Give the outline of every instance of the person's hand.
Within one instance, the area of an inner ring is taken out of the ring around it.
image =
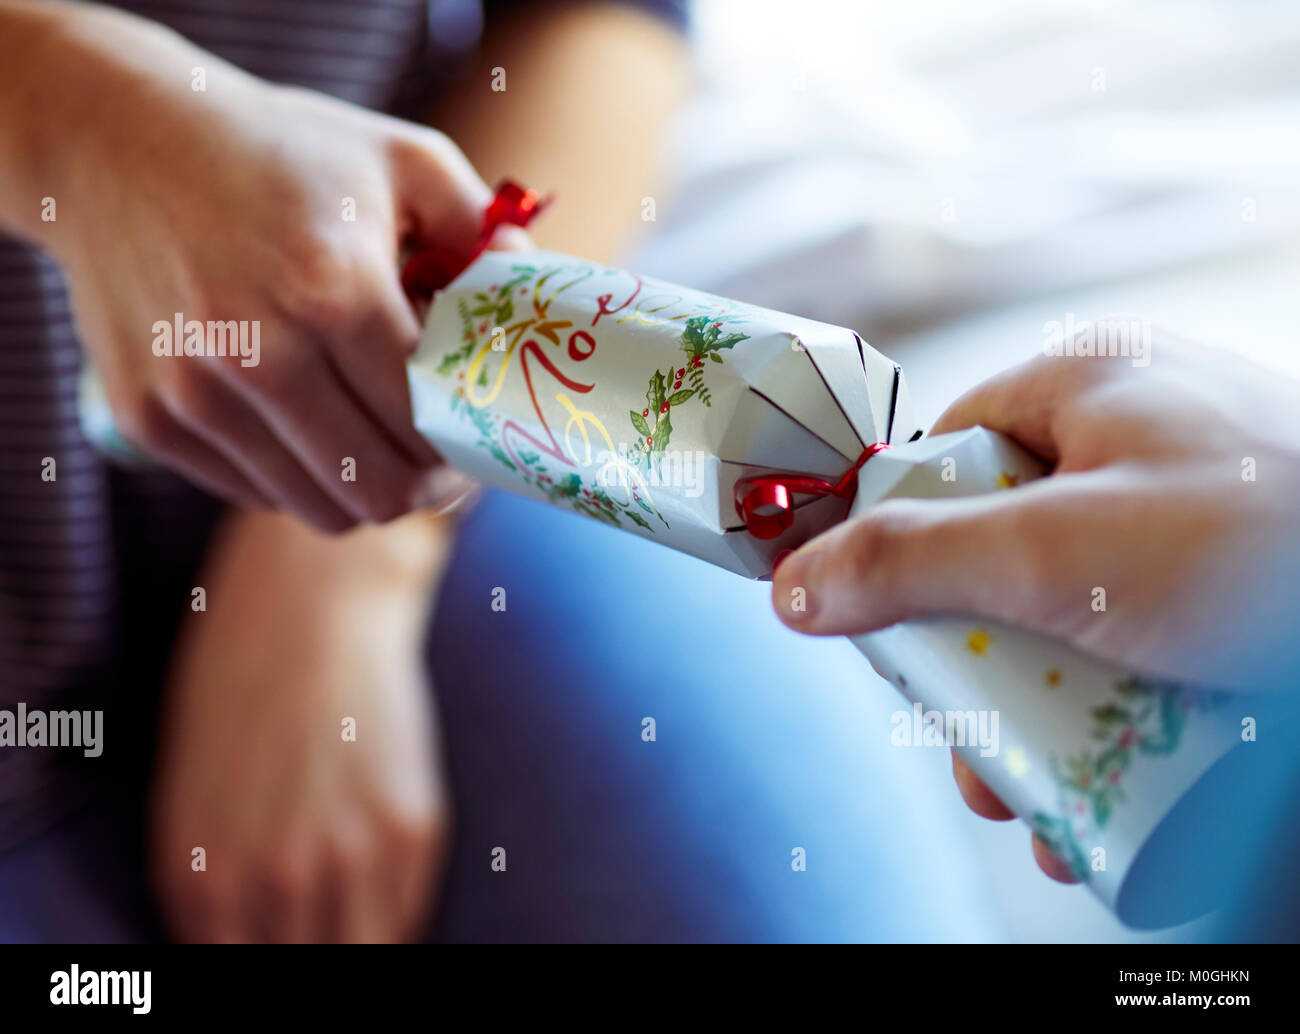
[[[1293,685],[1300,670],[1300,649],[1293,625],[1300,578],[1300,385],[1225,352],[1188,344],[1156,331],[1148,368],[1135,368],[1123,358],[1039,357],[989,380],[958,400],[935,424],[934,434],[980,424],[1006,433],[1056,467],[1052,476],[1009,491],[949,500],[890,499],[820,537],[785,559],[773,577],[773,602],[783,621],[801,631],[822,634],[863,634],[908,619],[947,614],[978,615],[1046,633],[1094,655],[1146,674],[1220,687],[1249,689]],[[966,800],[978,813],[1005,819],[1010,814],[958,759],[954,769]],[[806,611],[791,610],[794,587],[806,590]],[[1105,589],[1105,610],[1094,609],[1095,588]],[[1043,845],[1035,846],[1040,858],[1056,864]]]
[[[450,838],[450,815],[421,655],[429,578],[412,578],[410,553],[394,535],[423,533],[402,524],[362,529],[341,540],[322,538],[287,516],[239,513],[218,542],[211,569],[204,576],[208,610],[189,614],[172,663],[152,807],[151,876],[172,935],[190,942],[386,942],[417,937],[424,929]],[[203,848],[204,869],[194,870],[194,849]]]
[[[402,248],[434,245],[454,255],[471,255],[491,193],[453,144],[436,131],[372,113],[313,92],[273,85],[245,74],[157,26],[120,15],[82,10],[54,38],[69,81],[49,83],[60,150],[46,162],[46,190],[58,200],[57,219],[39,231],[68,274],[77,326],[102,379],[120,431],[127,439],[208,490],[241,503],[288,508],[320,529],[338,532],[364,520],[380,521],[454,497],[467,483],[446,467],[413,427],[404,363],[417,346],[420,327],[398,281]],[[202,324],[207,349],[223,344],[208,323],[250,324],[244,352],[227,357],[159,357],[158,351],[184,348],[174,329],[177,320]],[[260,347],[251,356],[252,321],[260,324]],[[76,109],[66,113],[61,98],[71,91]]]

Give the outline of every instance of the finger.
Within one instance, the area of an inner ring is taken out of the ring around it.
[[[374,309],[348,328],[345,334],[331,343],[329,355],[340,380],[372,418],[404,452],[412,463],[420,467],[433,467],[440,462],[440,456],[415,428],[405,363],[419,348],[420,325],[401,290],[395,273],[376,289],[380,296]]]
[[[486,250],[499,251],[526,251],[535,250],[536,244],[523,228],[507,224],[502,224],[496,228]]]
[[[245,882],[246,922],[252,939],[259,943],[306,943],[310,941],[312,920],[311,907],[316,899],[316,880],[308,857],[304,855],[292,860],[283,859],[273,860],[271,868],[262,868]]]
[[[384,881],[384,907],[397,919],[396,936],[406,942],[424,939],[433,914],[434,899],[448,858],[451,840],[450,819],[444,817],[418,836],[407,836],[400,839],[398,852],[390,858],[391,876]],[[450,806],[444,803],[439,805],[440,809]]]
[[[214,496],[250,507],[265,508],[272,505],[271,500],[228,460],[197,435],[186,428],[163,402],[145,402],[129,425],[123,423],[122,432],[130,443],[163,463]]]
[[[170,412],[213,450],[217,451],[251,483],[264,503],[289,510],[324,532],[338,533],[355,526],[357,522],[326,494],[295,458],[278,441],[255,410],[226,387],[218,385],[205,393],[202,404],[173,405]]]
[[[1057,430],[1061,413],[1101,382],[1121,375],[1127,367],[1109,360],[1107,356],[1051,355],[1043,354],[1005,370],[976,386],[955,401],[937,420],[930,433],[939,434],[978,425],[1005,433],[1045,460],[1055,463],[1059,454]],[[1107,320],[1098,321],[1096,332],[1109,325]],[[1116,323],[1117,329],[1123,331],[1127,325]]]
[[[992,377],[963,394],[940,416],[931,430],[932,436],[973,426],[981,426],[1004,433],[1049,462],[1056,462],[1058,450],[1052,428],[1052,419],[1061,385],[1062,360],[1039,356]]]
[[[423,247],[435,247],[467,264],[477,245],[485,211],[492,198],[492,192],[478,175],[460,150],[443,134],[423,127],[401,126],[391,143],[394,197],[402,238],[408,243]]]
[[[359,859],[348,853],[338,853],[327,863],[329,875],[327,895],[321,901],[321,913],[328,918],[328,933],[325,939],[330,942],[346,944],[377,943],[384,940],[378,919],[382,896],[381,883],[388,873],[375,873],[371,864],[359,864]]]
[[[951,751],[953,775],[963,799],[969,808],[981,817],[996,821],[1010,820],[1015,816],[975,773],[956,751]]]
[[[445,465],[430,473],[425,489],[421,492],[427,516],[442,517],[471,508],[476,501],[480,492],[480,485],[475,480],[455,469]]]
[[[348,514],[357,519],[378,522],[392,520],[419,505],[420,472],[350,395],[329,363],[314,354],[305,361],[285,366],[265,361],[234,382],[277,437],[325,493]]]
[[[1035,834],[1032,839],[1032,848],[1035,860],[1043,872],[1052,879],[1058,882],[1066,884],[1074,884],[1079,882],[1067,864],[1056,855],[1042,838]]]
[[[773,574],[773,604],[784,623],[811,634],[858,634],[879,629],[910,618],[948,614],[972,614],[1044,629],[1056,613],[1045,602],[1075,589],[1059,562],[1060,542],[1078,520],[1071,508],[1082,493],[1077,483],[1094,475],[1069,475],[1040,480],[1015,490],[963,498],[938,500],[896,499],[886,501],[821,535],[786,558]]]
[[[217,882],[221,877],[206,871],[196,872],[189,868],[188,855],[181,875],[154,872],[154,880],[165,925],[173,938],[182,943],[232,943],[238,936],[236,903],[239,896],[232,886]]]
[[[383,904],[397,920],[395,939],[408,943],[420,940],[426,936],[433,914],[433,901],[435,886],[436,870],[432,864],[422,863],[410,866],[404,866],[397,879],[392,882],[392,886],[384,889]]]

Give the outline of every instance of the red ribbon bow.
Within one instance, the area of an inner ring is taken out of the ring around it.
[[[890,447],[887,443],[877,442],[866,447],[852,466],[834,483],[818,477],[782,474],[751,477],[737,482],[735,488],[735,508],[752,536],[764,540],[776,538],[790,528],[794,519],[793,495],[834,496],[844,499],[851,505],[857,489],[859,469],[875,454]],[[775,512],[759,513],[760,508],[774,508]]]
[[[426,299],[447,285],[486,250],[496,230],[503,225],[526,227],[549,203],[550,199],[540,199],[535,192],[506,179],[500,185],[485,212],[477,243],[469,257],[445,248],[431,248],[415,253],[405,264],[401,273],[402,286],[409,297]]]

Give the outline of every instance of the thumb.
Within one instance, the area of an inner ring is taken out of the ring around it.
[[[903,620],[945,614],[967,614],[1044,629],[1056,611],[1050,594],[1067,597],[1070,580],[1053,571],[1054,547],[1066,526],[1052,519],[1063,493],[1059,486],[1067,476],[1056,476],[1015,489],[965,498],[938,500],[890,499],[817,538],[782,561],[773,576],[773,605],[781,619],[793,629],[814,634],[859,634],[883,628]]]

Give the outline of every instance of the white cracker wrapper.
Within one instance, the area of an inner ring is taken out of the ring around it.
[[[854,513],[888,496],[942,497],[1010,488],[1044,473],[1040,464],[1008,439],[980,428],[921,441],[900,370],[850,331],[750,306],[554,254],[489,253],[436,297],[410,374],[417,427],[454,465],[488,483],[558,504],[751,577],[767,577],[777,552],[795,547],[846,516],[845,500],[825,496],[799,505],[792,528],[774,540],[750,536],[733,505],[736,480],[757,474],[796,473],[837,481],[871,442],[897,445],[872,457],[861,470]],[[1148,911],[1124,894],[1144,846],[1178,800],[1238,739],[1236,725],[1214,694],[1136,679],[1049,639],[987,622],[948,619],[911,622],[853,640],[880,672],[916,704],[895,716],[894,742],[941,744],[950,740],[1001,799],[1044,837],[1122,920],[1152,926]],[[1188,915],[1162,911],[1158,924],[1187,919],[1200,905],[1188,901]]]
[[[656,282],[559,254],[487,253],[435,298],[417,355],[409,367],[416,426],[454,466],[488,483],[550,501],[754,578],[769,575],[774,557],[845,517],[845,500],[828,497],[800,509],[793,528],[767,542],[750,536],[734,506],[734,485],[742,477],[794,470],[837,480],[871,442],[905,441],[922,433],[911,412],[900,368],[863,343],[854,332]]]
[[[1194,917],[1206,902],[1187,900],[1182,911],[1144,901],[1129,890],[1156,880],[1177,881],[1178,873],[1139,871],[1160,861],[1142,851],[1171,810],[1206,771],[1240,741],[1240,708],[1230,708],[1231,695],[1137,678],[1043,636],[984,620],[946,618],[907,622],[852,639],[880,673],[914,703],[911,710],[897,712],[891,738],[897,746],[949,742],[1004,803],[1033,827],[1123,921],[1140,926],[1166,925]],[[1006,437],[979,427],[912,443],[875,455],[863,468],[851,514],[861,513],[880,500],[893,497],[944,498],[1010,489],[1045,473],[1041,463]],[[1211,849],[1203,840],[1185,849]]]

